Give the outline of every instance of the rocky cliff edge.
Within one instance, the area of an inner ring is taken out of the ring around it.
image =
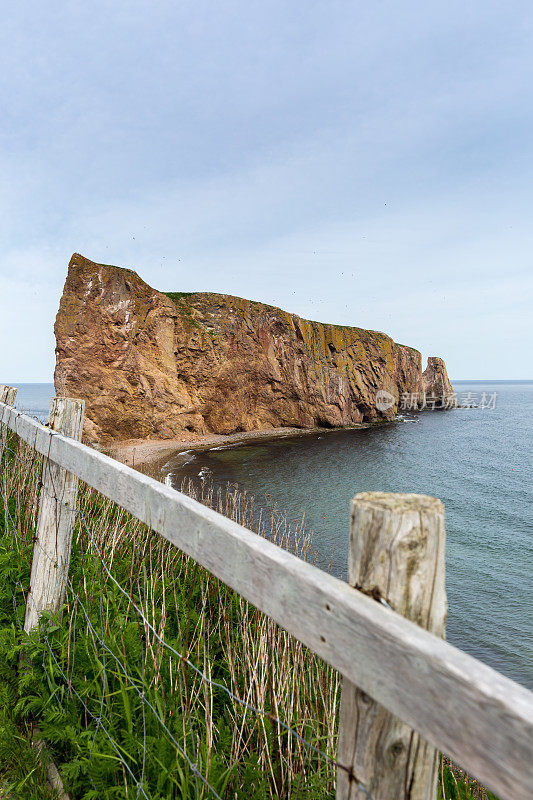
[[[76,253],[71,259],[55,325],[56,345],[55,389],[58,395],[82,397],[86,402],[85,440],[103,444],[128,439],[169,439],[211,433],[225,434],[282,427],[334,427],[393,418],[401,398],[407,393],[419,404],[427,392],[439,396],[453,392],[442,358],[430,358],[423,374],[418,350],[397,344],[384,333],[310,321],[268,305],[222,294],[204,293],[162,293],[151,288],[132,270],[95,263]],[[378,390],[387,399],[375,406]]]

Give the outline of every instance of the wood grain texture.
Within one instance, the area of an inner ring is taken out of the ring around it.
[[[26,606],[24,629],[28,633],[37,626],[40,614],[45,610],[57,611],[63,603],[66,589],[65,578],[68,574],[78,483],[78,479],[74,473],[64,469],[45,454],[42,467],[42,484],[29,590]],[[84,401],[80,400],[61,398],[52,398],[50,405],[49,426],[51,431],[56,431],[80,441],[83,427]]]
[[[348,679],[427,739],[505,800],[529,800],[533,783],[533,694],[507,678],[339,580],[306,563],[255,534],[167,486],[80,443],[52,433],[43,425],[13,409],[7,409],[5,421],[22,439],[153,528],[269,616],[341,672]]]
[[[31,727],[31,734],[32,744],[37,750],[45,767],[48,784],[55,793],[58,800],[72,800],[71,795],[65,791],[63,782],[59,771],[54,761],[51,756],[46,744],[42,736],[42,732],[37,725],[33,724]]]
[[[447,606],[445,590],[445,544],[444,507],[440,501],[426,496],[368,492],[357,495],[352,502],[348,579],[349,584],[377,599],[382,597],[393,610],[437,636],[444,637]],[[436,796],[438,752],[408,726],[344,677],[342,689],[339,731],[338,762],[350,768],[351,774],[343,769],[338,769],[337,800],[363,800],[366,795],[351,775],[357,776],[375,800],[432,800]]]
[[[7,406],[14,406],[17,393],[17,388],[0,384],[0,403],[4,404]],[[8,429],[0,420],[0,463],[1,464],[2,457],[5,445]],[[3,417],[0,414],[0,419]]]

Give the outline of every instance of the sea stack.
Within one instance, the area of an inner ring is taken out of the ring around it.
[[[309,321],[269,305],[223,294],[205,293],[162,293],[150,287],[132,270],[95,263],[76,253],[71,259],[55,325],[56,345],[55,389],[57,394],[86,399],[85,440],[103,445],[127,439],[168,439],[212,433],[225,434],[282,427],[338,427],[394,418],[401,398],[407,394],[423,405],[424,394],[448,395],[453,392],[443,360],[432,356],[424,373],[419,351],[397,343],[381,332]],[[376,393],[381,390],[391,395],[390,406],[381,410],[376,407]]]

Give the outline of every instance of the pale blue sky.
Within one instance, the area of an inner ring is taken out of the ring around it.
[[[3,340],[0,381],[51,380],[54,361],[53,324],[71,252],[78,251],[94,260],[131,267],[153,286],[165,290],[214,290],[262,300],[310,318],[382,330],[429,355],[443,355],[453,378],[532,378],[533,222],[533,5],[529,2],[440,2],[272,0],[80,2],[3,2],[0,35],[0,334]]]

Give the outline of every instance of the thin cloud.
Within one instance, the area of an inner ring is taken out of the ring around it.
[[[533,11],[528,3],[451,2],[397,4],[391,0],[366,5],[342,2],[248,4],[238,0],[222,5],[134,1],[124,8],[106,3],[41,5],[34,0],[6,13],[0,41],[3,80],[0,91],[5,111],[0,132],[1,333],[12,341],[8,375],[50,378],[54,361],[52,328],[69,256],[76,249],[97,260],[131,266],[157,288],[216,289],[276,303],[302,315],[385,330],[399,340],[445,356],[455,377],[516,376],[524,370],[529,350],[522,323],[526,318],[532,245],[528,212],[531,205],[533,110],[525,102],[533,75]]]

